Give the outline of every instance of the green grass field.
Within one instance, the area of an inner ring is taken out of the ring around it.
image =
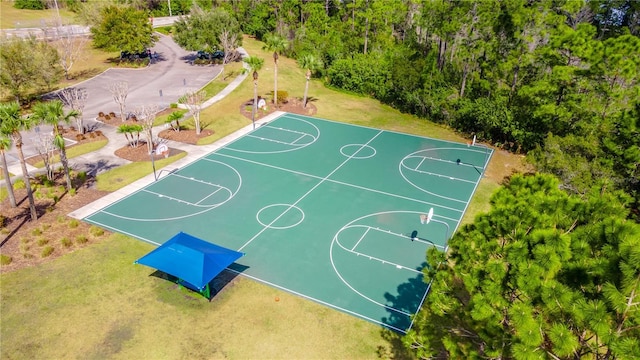
[[[37,10],[27,10],[17,9],[13,6],[15,1],[2,0],[0,3],[0,29],[21,28],[29,28],[31,27],[40,28],[43,24],[52,23],[57,16],[55,9]],[[64,9],[60,9],[59,13],[64,23],[69,23],[73,20],[75,15],[71,12]]]
[[[153,271],[143,266],[133,265],[133,261],[151,250],[152,246],[116,233],[101,242],[38,266],[0,275],[0,358],[121,358],[164,359],[187,358],[331,358],[339,359],[410,358],[404,351],[398,336],[368,322],[241,277],[228,285],[210,301],[151,275]],[[373,127],[456,141],[463,139],[444,127],[398,112],[376,101],[327,89],[318,81],[312,81],[309,91],[320,117]],[[251,123],[239,113],[240,104],[253,96],[252,81],[246,80],[231,95],[203,111],[202,118],[216,131],[211,142]],[[483,179],[463,221],[470,222],[477,213],[488,208],[487,200],[504,176],[521,167],[521,158],[503,152],[496,152],[488,169],[488,177]],[[303,96],[304,74],[291,59],[281,58],[278,77],[279,89],[288,91],[291,96]],[[265,68],[260,72],[259,89],[264,96],[273,89],[273,63],[269,54],[261,50],[261,43],[245,38],[243,46],[249,53],[265,58]],[[128,177],[128,173],[149,174],[148,166],[135,164],[130,168],[112,170],[113,191],[126,183],[119,179]]]

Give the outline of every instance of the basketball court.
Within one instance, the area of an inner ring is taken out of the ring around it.
[[[430,246],[445,250],[448,239],[457,227],[492,155],[492,151],[486,147],[444,141],[340,123],[292,114],[284,114],[225,146],[175,171],[161,173],[158,180],[85,218],[87,222],[155,244],[161,244],[180,231],[219,245],[246,253],[237,262],[236,270],[245,276],[401,332],[406,332],[411,327],[411,316],[417,312],[428,291],[428,286],[423,280],[421,271],[426,265],[426,253]]]

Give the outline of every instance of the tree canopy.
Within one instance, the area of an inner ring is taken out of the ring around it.
[[[90,29],[93,36],[94,46],[109,51],[124,51],[132,53],[140,53],[145,51],[154,44],[157,39],[153,33],[153,29],[147,12],[130,7],[110,5],[101,9],[101,21]]]
[[[205,11],[198,7],[194,7],[189,17],[181,17],[174,25],[174,41],[186,50],[196,51],[203,50],[211,53],[217,50],[225,50],[220,39],[223,32],[226,31],[231,35],[235,34],[239,45],[241,42],[242,34],[237,20],[225,10],[221,8],[217,8],[213,10]]]
[[[458,232],[449,243],[449,252],[445,254],[434,249],[429,252],[428,260],[432,267],[424,271],[432,286],[422,309],[405,341],[423,359],[446,354],[452,358],[551,358],[558,359],[581,358],[632,358],[640,353],[640,225],[625,218],[627,212],[615,195],[605,191],[594,192],[584,199],[566,193],[558,188],[559,181],[550,175],[517,176],[491,198],[492,210]]]

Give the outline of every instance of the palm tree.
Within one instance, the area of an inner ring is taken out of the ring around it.
[[[11,139],[0,131],[0,158],[2,162],[2,167],[9,199],[10,201],[11,207],[15,208],[17,205],[10,176],[6,159],[5,152],[10,149],[11,145]]]
[[[23,144],[21,130],[30,130],[34,122],[29,118],[21,116],[21,110],[19,105],[16,101],[11,103],[4,103],[0,104],[0,133],[5,137],[9,137],[16,147],[22,171],[23,179],[26,188],[30,209],[32,222],[33,221],[37,220],[37,213],[34,199],[27,168],[22,149]]]
[[[65,113],[62,101],[57,100],[46,102],[41,102],[34,105],[32,117],[37,121],[53,126],[54,144],[60,151],[60,159],[62,163],[67,185],[67,189],[70,193],[72,186],[66,151],[65,141],[60,132],[58,126],[60,121],[69,124],[71,120],[79,115],[78,111],[74,110]]]
[[[248,65],[249,69],[253,76],[254,82],[254,96],[252,112],[252,119],[253,127],[255,130],[255,115],[257,111],[257,105],[258,101],[257,98],[258,76],[258,72],[262,67],[264,63],[264,59],[255,56],[251,56],[244,59],[244,62]]]
[[[313,73],[316,69],[320,67],[321,63],[317,60],[315,56],[311,54],[306,54],[298,60],[298,64],[302,69],[306,69],[306,82],[303,100],[303,107],[306,108],[307,104],[307,98],[308,90],[310,79]]]
[[[288,43],[285,39],[280,36],[276,34],[269,34],[265,36],[265,44],[262,49],[268,51],[273,51],[274,67],[274,89],[273,100],[275,108],[277,108],[277,103],[278,99],[277,92],[278,66],[278,61],[279,53],[283,52],[287,47]]]

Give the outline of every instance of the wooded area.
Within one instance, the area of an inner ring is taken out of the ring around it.
[[[219,6],[236,15],[244,32],[260,38],[272,33],[286,37],[289,45],[283,54],[297,59],[311,53],[324,64],[316,73],[327,85],[376,98],[398,109],[448,126],[504,149],[529,154],[529,159],[541,171],[552,173],[562,180],[561,186],[572,193],[585,194],[594,186],[621,190],[627,194],[633,217],[637,219],[640,191],[640,136],[637,126],[640,110],[638,100],[640,93],[640,3],[636,1],[416,1],[402,0],[304,1],[300,0],[266,1],[218,1]]]

